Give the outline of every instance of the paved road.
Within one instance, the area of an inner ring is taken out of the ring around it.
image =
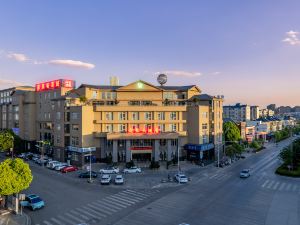
[[[192,177],[192,181],[186,185],[180,185],[172,183],[160,184],[159,181],[164,174],[147,173],[128,177],[129,186],[102,186],[97,182],[93,184],[88,184],[84,181],[77,178],[75,173],[62,174],[31,164],[34,177],[33,183],[27,193],[35,193],[41,196],[47,204],[45,208],[33,212],[25,210],[31,216],[33,224],[40,225],[73,225],[81,223],[93,224],[122,225],[163,224],[168,225],[187,224],[194,225],[198,224],[213,225],[231,224],[235,225],[257,225],[261,224],[268,225],[299,225],[300,180],[296,179],[281,177],[274,174],[274,170],[279,164],[277,157],[279,150],[290,141],[286,140],[277,148],[271,145],[267,149],[244,160],[241,160],[226,168],[218,168],[210,166],[205,168],[191,169],[188,174]],[[241,179],[237,176],[242,168],[251,168],[253,174],[247,179]],[[141,184],[142,180],[146,181],[143,189]]]
[[[177,224],[204,225],[275,225],[300,225],[300,179],[289,178],[278,176],[274,174],[274,170],[279,164],[277,156],[280,148],[288,143],[288,140],[280,144],[278,148],[270,146],[267,150],[263,151],[248,159],[237,163],[230,167],[217,171],[216,173],[212,170],[199,174],[193,180],[190,184],[179,190],[159,199],[121,219],[113,224],[117,225],[133,225],[148,224],[173,225]],[[250,178],[246,179],[241,179],[238,177],[239,171],[244,168],[252,168],[252,174]]]

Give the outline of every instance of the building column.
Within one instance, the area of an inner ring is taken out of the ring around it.
[[[159,140],[158,139],[154,141],[154,148],[152,152],[152,158],[154,158],[154,161],[159,161],[159,152],[160,154],[159,145],[160,147],[159,142]]]
[[[167,140],[167,161],[171,161],[172,160],[172,156],[173,150],[172,149],[171,140],[169,140],[171,139]]]
[[[131,154],[130,145],[130,140],[126,140],[126,162],[130,162],[132,158]]]
[[[113,148],[112,161],[115,162],[113,163],[118,162],[118,144],[117,140],[113,140]]]

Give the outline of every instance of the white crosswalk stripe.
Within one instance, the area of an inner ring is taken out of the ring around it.
[[[72,225],[82,223],[96,219],[103,219],[126,208],[138,203],[150,197],[156,193],[160,191],[158,190],[148,192],[128,189],[106,197],[76,208],[71,209],[63,214],[58,215],[49,219],[42,221],[42,225]]]
[[[52,217],[50,220],[59,225],[65,225],[63,223],[55,218]]]
[[[299,186],[296,184],[287,183],[278,181],[270,180],[265,180],[264,183],[262,183],[261,187],[267,189],[275,190],[279,191],[296,192],[298,190]]]

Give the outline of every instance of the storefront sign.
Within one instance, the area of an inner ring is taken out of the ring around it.
[[[189,150],[202,151],[206,151],[214,148],[214,144],[213,143],[210,143],[206,144],[186,144],[184,147],[185,150]]]
[[[131,147],[130,150],[152,150],[152,146],[137,146],[135,147]]]
[[[161,130],[157,127],[155,128],[146,128],[148,129],[144,128],[143,129],[137,128],[129,128],[128,133],[130,134],[134,133],[149,134],[156,134],[161,133]]]
[[[44,82],[36,84],[35,87],[36,92],[51,90],[52,90],[64,87],[65,88],[69,88],[71,89],[75,87],[75,81],[71,80],[61,79],[57,80],[56,80]]]

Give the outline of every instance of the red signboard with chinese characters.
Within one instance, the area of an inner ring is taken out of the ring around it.
[[[60,79],[58,80],[56,80],[44,82],[36,84],[35,87],[36,92],[52,90],[64,87],[64,88],[68,88],[73,89],[75,86],[75,82],[74,80]]]
[[[146,128],[148,129],[144,128],[143,129],[137,128],[129,128],[128,133],[135,133],[150,134],[156,134],[161,133],[161,130],[157,127],[153,129],[151,128]]]

